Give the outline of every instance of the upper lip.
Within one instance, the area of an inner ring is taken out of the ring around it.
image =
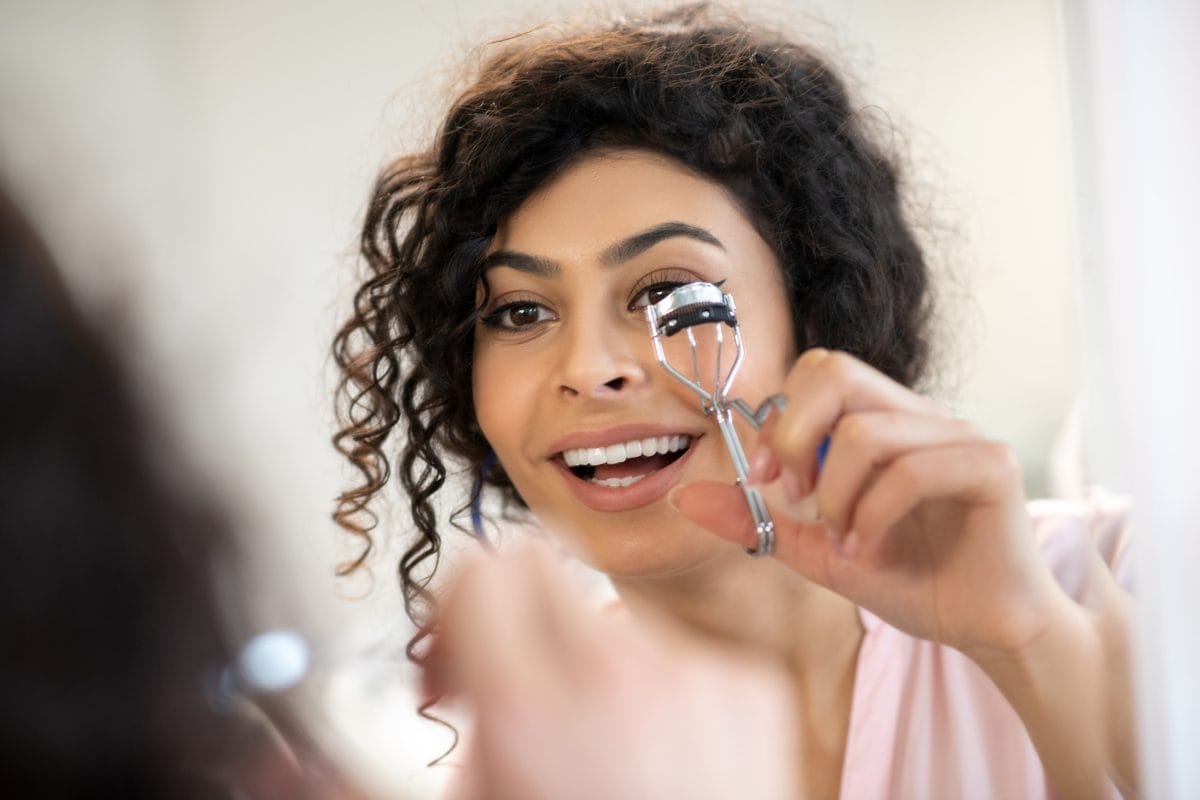
[[[565,451],[579,448],[602,447],[624,443],[635,440],[664,436],[685,435],[695,439],[701,436],[703,432],[690,427],[665,425],[661,423],[630,423],[592,431],[583,431],[567,434],[555,440],[550,444],[548,458],[559,457]]]

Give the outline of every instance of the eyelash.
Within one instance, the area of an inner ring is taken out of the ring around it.
[[[639,310],[650,304],[657,302],[670,291],[682,285],[701,280],[692,272],[678,268],[656,270],[648,274],[638,281],[631,293],[631,298],[629,302],[629,311]],[[642,295],[657,289],[664,290],[664,294],[656,298],[648,297],[646,304],[639,305],[638,301]]]

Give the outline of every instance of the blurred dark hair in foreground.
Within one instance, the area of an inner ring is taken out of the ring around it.
[[[194,490],[183,491],[186,472],[140,409],[112,347],[83,317],[66,291],[48,251],[6,193],[0,190],[0,370],[3,401],[0,481],[0,796],[59,798],[228,797],[212,765],[229,766],[234,748],[245,751],[245,726],[210,708],[204,689],[206,675],[220,669],[227,657],[211,583],[213,564],[229,555],[230,539],[226,525]]]

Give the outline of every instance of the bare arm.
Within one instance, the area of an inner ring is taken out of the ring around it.
[[[1101,779],[1107,775],[1126,798],[1139,797],[1135,738],[1128,594],[1118,585],[1099,557],[1093,557],[1085,596],[1080,604],[1061,593],[1050,611],[1045,632],[1025,647],[1010,653],[966,652],[992,679],[1022,719],[1053,784],[1063,797],[1107,797],[1110,788]]]

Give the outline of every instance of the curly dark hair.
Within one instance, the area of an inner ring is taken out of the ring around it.
[[[336,335],[333,352],[340,369],[338,448],[356,468],[361,479],[339,496],[334,518],[364,546],[340,571],[351,572],[366,561],[377,519],[370,505],[392,474],[389,438],[400,425],[399,479],[408,498],[416,535],[398,564],[406,610],[420,630],[408,647],[413,659],[434,599],[427,587],[441,553],[440,525],[431,500],[446,484],[449,464],[476,469],[489,452],[472,403],[472,358],[481,262],[499,222],[580,155],[602,148],[637,148],[663,154],[728,188],[782,263],[799,350],[817,345],[849,352],[908,386],[919,380],[927,360],[930,307],[926,261],[905,218],[895,162],[876,142],[838,75],[811,49],[699,5],[575,34],[551,36],[537,31],[498,42],[471,84],[455,100],[431,148],[396,160],[378,178],[366,215],[360,246],[370,273],[355,294],[353,314]],[[510,508],[522,502],[501,469],[490,470],[486,483]]]

